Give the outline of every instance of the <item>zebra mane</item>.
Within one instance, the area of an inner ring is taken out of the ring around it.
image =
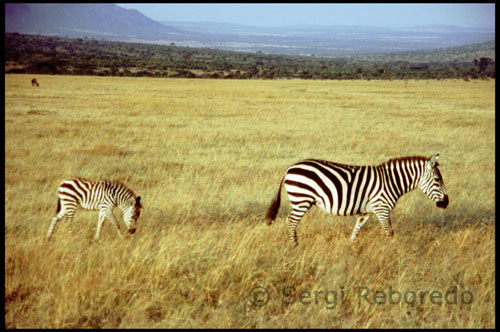
[[[125,189],[128,193],[130,193],[133,198],[136,199],[137,196],[136,195],[130,188],[121,181],[119,180],[89,180],[89,179],[77,176],[73,177],[70,179],[75,179],[82,180],[88,182],[94,183],[98,183],[100,182],[113,184]]]
[[[119,186],[123,188],[129,193],[130,193],[133,198],[136,199],[137,196],[136,195],[133,191],[132,189],[131,189],[122,182],[119,180],[108,180],[103,182],[108,182]]]
[[[423,161],[428,159],[428,157],[420,156],[405,156],[407,157],[403,157],[393,158],[387,161],[382,163],[379,165],[377,166],[385,166],[397,163],[408,161],[408,162],[415,161]]]

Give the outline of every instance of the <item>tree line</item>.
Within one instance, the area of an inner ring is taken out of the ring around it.
[[[346,56],[339,57],[297,56],[258,53],[251,53],[176,46],[173,42],[169,45],[104,41],[85,38],[68,38],[12,33],[5,33],[5,73],[115,76],[207,78],[220,79],[289,79],[293,78],[310,79],[462,79],[495,78],[494,41],[465,47],[432,51],[418,51],[382,54]]]

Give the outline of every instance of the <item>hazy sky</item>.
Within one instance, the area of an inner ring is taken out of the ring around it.
[[[157,21],[199,21],[233,23],[266,27],[299,24],[343,25],[397,26],[401,27],[436,24],[451,25],[456,25],[464,27],[478,27],[495,28],[495,3],[455,4],[328,4],[323,3],[315,4],[250,4],[205,4],[183,4],[117,4],[123,7],[136,9],[145,15]]]

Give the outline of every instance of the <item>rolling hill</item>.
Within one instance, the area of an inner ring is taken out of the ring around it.
[[[123,76],[179,77],[196,78],[228,78],[245,79],[258,78],[349,79],[465,78],[495,77],[495,69],[494,62],[488,64],[484,71],[480,72],[473,59],[487,58],[489,62],[495,60],[495,43],[491,42],[445,49],[428,51],[415,51],[369,55],[325,57],[305,57],[219,50],[168,45],[106,41],[83,38],[66,38],[6,33],[5,38],[5,73],[36,73],[78,75]]]
[[[166,25],[194,33],[202,33],[219,37],[216,39],[206,40],[196,43],[189,41],[177,43],[179,45],[222,49],[238,51],[258,52],[293,55],[317,55],[321,56],[365,54],[425,50],[454,47],[490,41],[495,39],[495,30],[466,28],[455,26],[437,25],[399,28],[389,27],[361,26],[345,26],[297,25],[266,28],[235,24],[206,22],[184,22],[164,21]]]

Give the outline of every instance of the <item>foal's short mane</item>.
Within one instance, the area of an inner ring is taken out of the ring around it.
[[[132,189],[131,189],[126,185],[122,182],[118,180],[113,180],[109,181],[105,181],[122,187],[128,191],[132,196],[135,200],[137,197],[135,193],[134,193]]]
[[[119,180],[90,180],[86,178],[76,176],[69,179],[76,179],[85,181],[93,183],[97,183],[100,182],[113,184],[123,188],[132,195],[132,196],[135,200],[137,197],[135,193],[126,185],[121,181]]]
[[[427,160],[428,158],[429,157],[419,156],[409,156],[405,157],[393,158],[389,160],[378,165],[379,166],[384,166],[395,163],[407,161],[418,161]]]

